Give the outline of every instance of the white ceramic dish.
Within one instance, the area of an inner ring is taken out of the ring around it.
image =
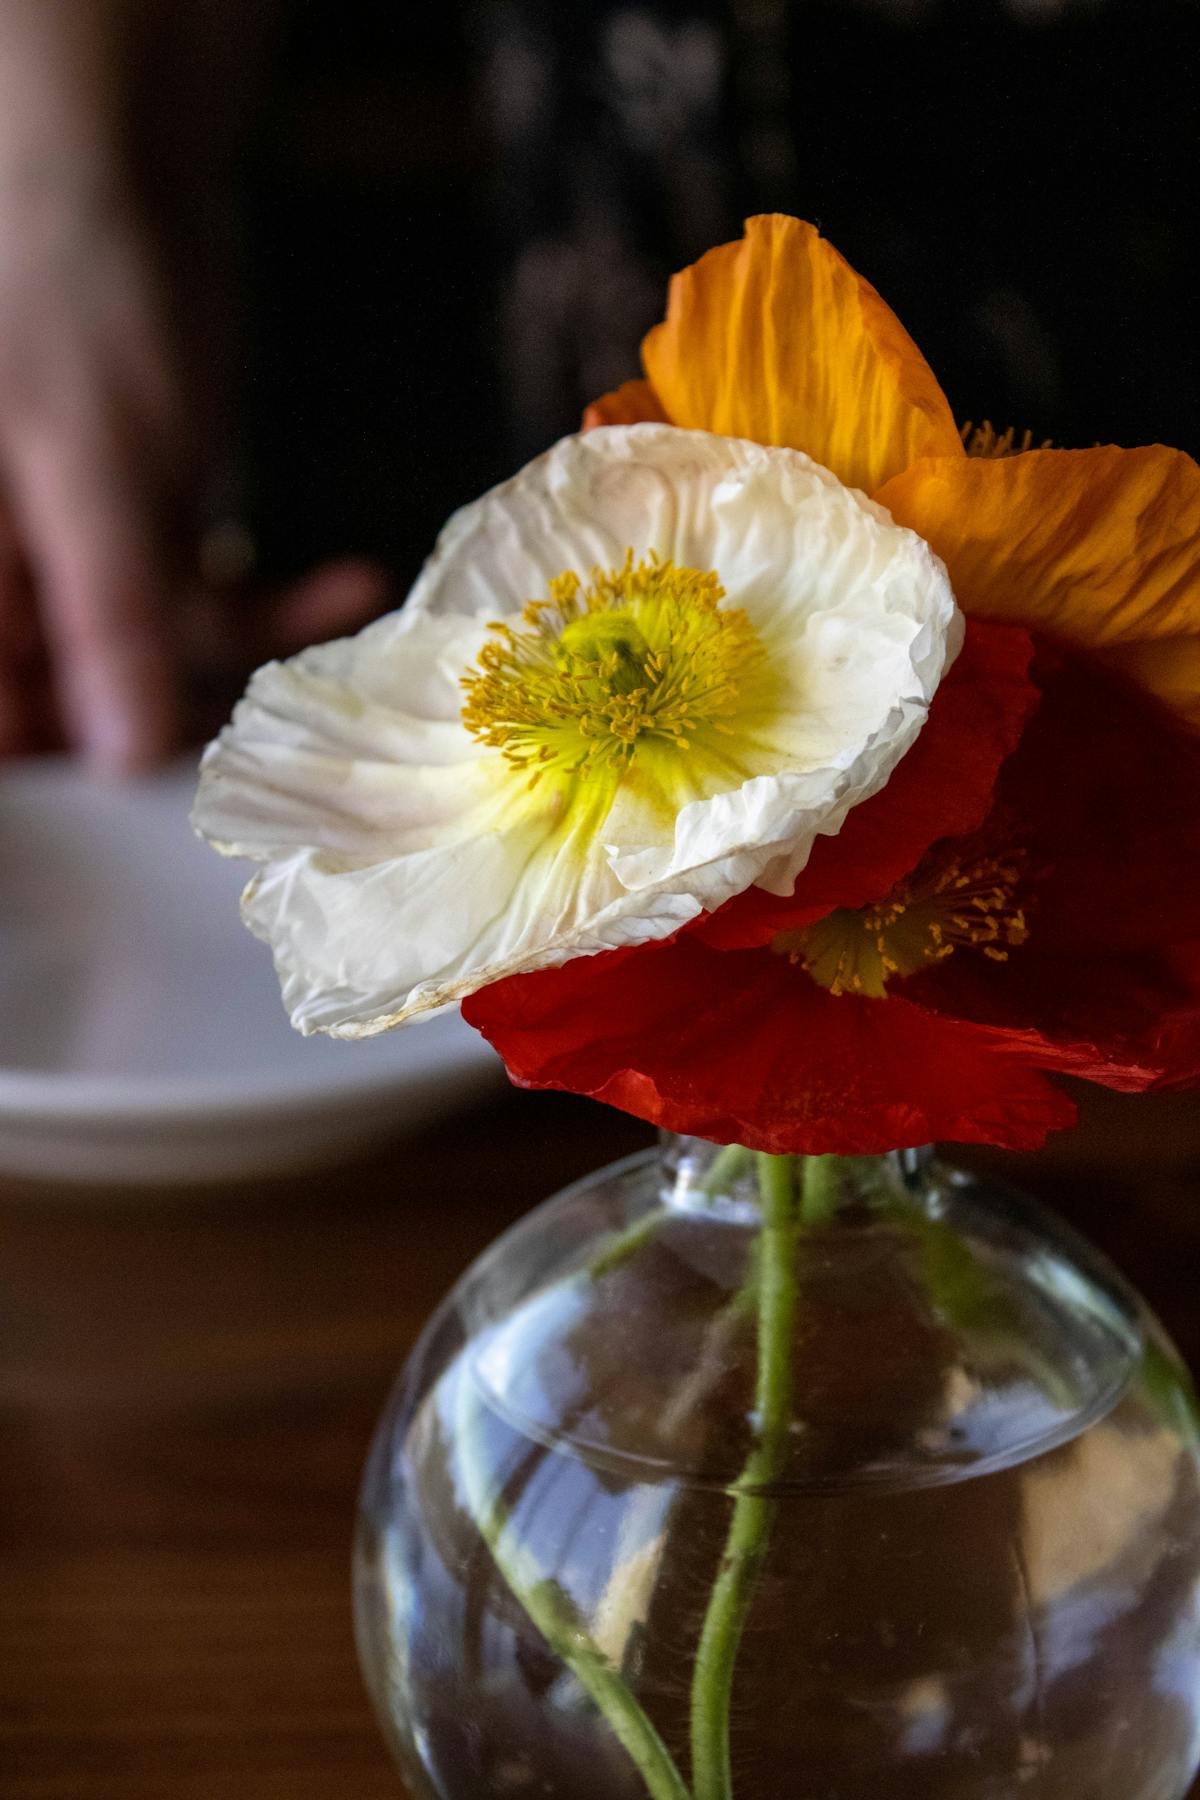
[[[456,1015],[359,1043],[300,1038],[285,1020],[268,951],[242,927],[236,904],[247,866],[225,862],[194,838],[186,821],[196,776],[192,763],[126,785],[102,785],[65,760],[0,768],[0,1172],[58,1180],[117,1183],[193,1182],[281,1171],[339,1156],[376,1138],[425,1123],[501,1077],[495,1055]]]

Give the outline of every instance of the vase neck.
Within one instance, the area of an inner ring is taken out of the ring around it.
[[[922,1146],[869,1155],[788,1158],[795,1168],[797,1194],[809,1194],[809,1206],[826,1221],[843,1214],[859,1214],[884,1202],[892,1206],[902,1199],[920,1207],[931,1193],[932,1146]],[[722,1145],[699,1137],[666,1132],[660,1133],[663,1201],[671,1207],[691,1211],[706,1210],[722,1216],[751,1219],[760,1213],[764,1164],[785,1160],[765,1157],[739,1144]]]

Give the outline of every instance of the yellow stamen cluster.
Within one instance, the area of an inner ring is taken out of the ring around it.
[[[818,983],[836,996],[847,993],[885,998],[890,980],[909,976],[950,956],[958,946],[974,949],[993,961],[1007,961],[1009,948],[1024,943],[1028,935],[1026,916],[1014,897],[1020,877],[1019,853],[1003,858],[984,856],[956,860],[935,859],[898,884],[884,900],[860,910],[840,909],[802,931],[778,933],[771,948],[804,966]]]
[[[720,606],[725,594],[716,574],[662,562],[652,553],[635,563],[631,549],[619,569],[593,569],[586,585],[577,573],[567,570],[549,582],[549,598],[528,602],[522,613],[524,630],[493,622],[494,635],[464,677],[463,723],[478,740],[497,749],[534,784],[550,771],[571,775],[598,767],[620,775],[628,769],[640,741],[651,740],[686,751],[697,732],[728,732],[742,678],[761,660],[762,650],[745,611]]]
[[[1001,433],[987,419],[977,426],[973,421],[967,421],[960,429],[960,435],[968,457],[999,459],[1027,452],[1032,449],[1051,449],[1054,441],[1050,439],[1035,442],[1033,434],[1028,428],[1020,434],[1011,426]]]

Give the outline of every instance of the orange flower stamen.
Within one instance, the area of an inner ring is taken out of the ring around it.
[[[1032,431],[1027,428],[1018,435],[1016,428],[1012,426],[1000,433],[988,419],[977,425],[968,419],[959,430],[965,451],[969,457],[999,459],[1025,453],[1031,450],[1045,450],[1053,448],[1053,439],[1035,441]]]
[[[899,882],[885,899],[862,909],[838,909],[805,930],[779,932],[770,948],[803,967],[834,996],[848,993],[877,998],[886,997],[890,980],[904,978],[945,959],[960,947],[981,951],[991,961],[1007,961],[1009,948],[1024,943],[1028,935],[1026,915],[1015,899],[1019,875],[1019,853],[1007,857],[977,856],[937,861]]]

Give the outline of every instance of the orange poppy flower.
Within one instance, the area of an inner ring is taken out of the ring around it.
[[[1189,455],[1163,446],[1081,450],[1037,449],[1011,456],[968,457],[947,401],[922,354],[873,288],[806,222],[774,214],[750,219],[743,239],[715,249],[672,280],[666,321],[651,330],[642,347],[648,380],[628,383],[589,407],[585,424],[631,423],[651,419],[803,450],[849,485],[860,487],[930,543],[945,562],[964,613],[1038,629],[1096,654],[1136,678],[1200,728],[1200,469]]]
[[[582,1090],[667,1126],[780,1152],[864,1152],[936,1137],[1030,1147],[1073,1118],[1073,1106],[1046,1074],[1065,1070],[1127,1091],[1200,1081],[1200,468],[1186,454],[1166,448],[1023,451],[969,456],[933,373],[885,303],[807,223],[768,216],[673,280],[667,317],[644,341],[645,381],[631,382],[589,408],[588,425],[656,420],[802,450],[872,496],[941,555],[969,625],[965,650],[935,698],[926,727],[883,791],[853,811],[838,837],[820,840],[789,899],[751,888],[667,942],[587,958],[484,988],[463,1007],[523,1084]]]

